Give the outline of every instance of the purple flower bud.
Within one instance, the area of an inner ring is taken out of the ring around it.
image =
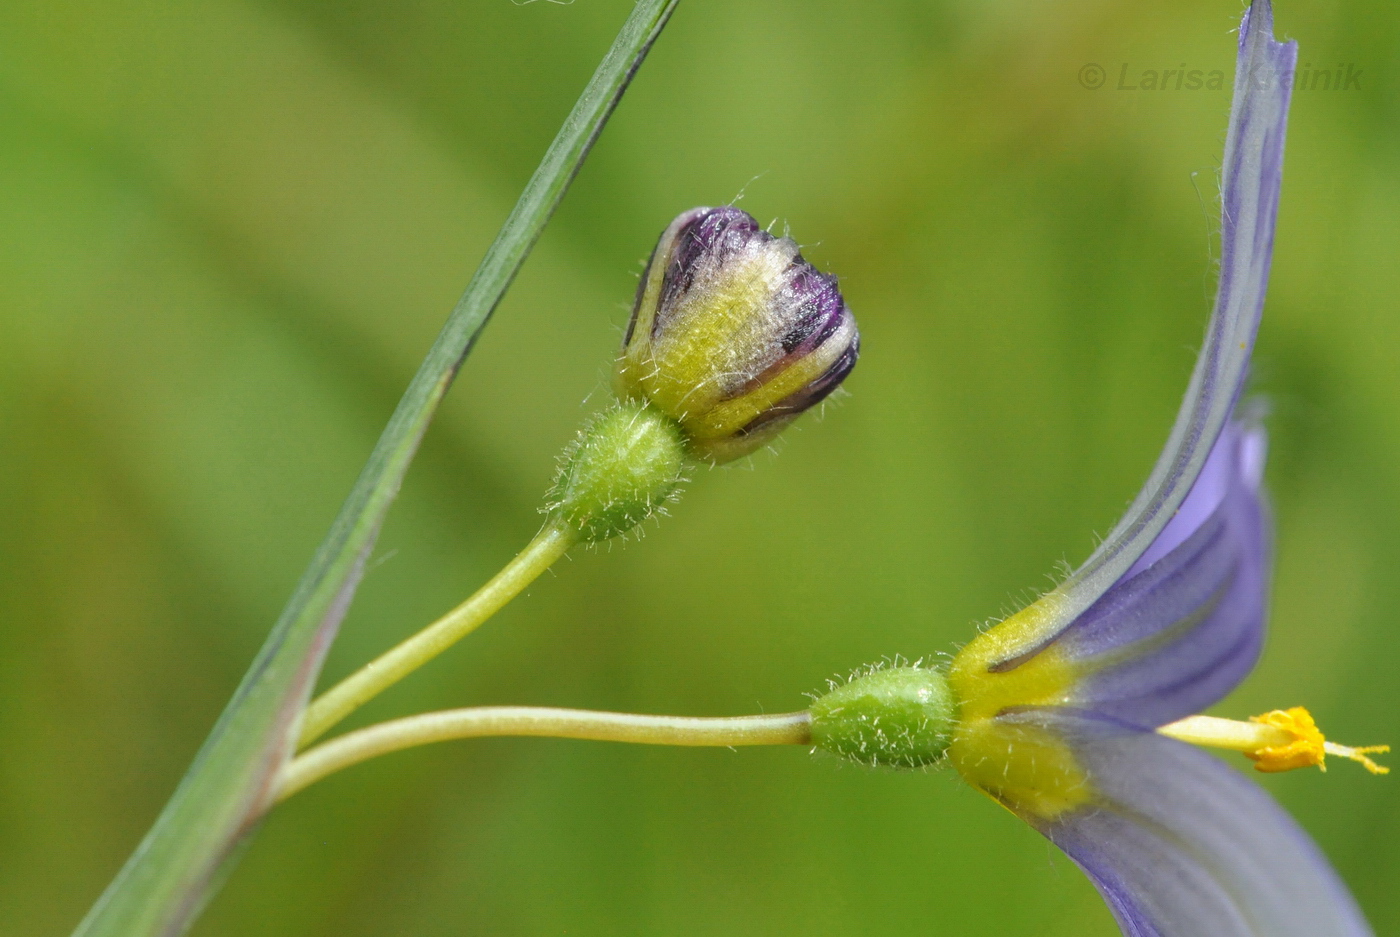
[[[616,373],[616,387],[621,398],[646,401],[678,422],[687,434],[692,455],[714,462],[728,461],[760,448],[797,416],[829,395],[851,371],[858,357],[859,334],[833,276],[820,273],[802,257],[794,240],[771,236],[747,213],[729,206],[693,209],[679,216],[662,235],[642,279]]]

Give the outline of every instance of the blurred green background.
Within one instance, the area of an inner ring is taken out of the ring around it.
[[[1120,69],[1231,69],[1239,0],[1139,4],[1078,0],[685,0],[464,372],[413,471],[326,672],[334,679],[455,603],[531,537],[556,452],[607,393],[608,370],[642,263],[662,227],[683,208],[729,201],[790,228],[816,263],[839,274],[865,341],[847,396],[744,465],[700,474],[670,518],[639,542],[576,555],[469,641],[363,711],[358,722],[453,705],[516,703],[714,715],[795,709],[828,678],[883,656],[945,653],[1085,557],[1146,476],[1183,391],[1213,292],[1215,195],[1229,91],[1119,91]],[[9,0],[0,12],[0,931],[13,937],[67,933],[159,810],[280,609],[420,357],[629,8],[627,0],[515,5],[507,0]],[[333,778],[276,810],[194,932],[199,935],[1107,935],[1117,932],[1083,876],[1026,826],[945,774],[869,772],[793,750],[667,750],[550,740],[446,744],[389,757]],[[1295,96],[1273,282],[1254,375],[1273,407],[1270,478],[1280,532],[1273,632],[1261,667],[1218,711],[1233,717],[1303,702],[1343,742],[1398,742],[1400,558],[1400,264],[1400,10],[1385,0],[1279,0],[1278,23],[1314,68],[1361,70],[1359,87]],[[1383,934],[1400,930],[1400,784],[1344,766],[1261,779],[1319,840]],[[1081,85],[1087,63],[1105,68],[1103,88]]]

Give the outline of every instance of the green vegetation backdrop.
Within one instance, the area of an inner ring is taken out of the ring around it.
[[[556,451],[607,393],[608,373],[641,265],[661,228],[683,208],[730,201],[790,229],[818,265],[839,274],[866,341],[847,395],[747,464],[701,474],[670,518],[639,542],[575,556],[470,640],[357,715],[356,723],[445,706],[511,703],[716,715],[795,709],[829,677],[883,656],[945,653],[1089,552],[1145,477],[1183,392],[1213,292],[1215,189],[1229,90],[1128,90],[1146,71],[1231,69],[1237,0],[1137,4],[1078,0],[686,0],[474,355],[416,464],[326,672],[334,679],[460,600],[534,534]],[[426,347],[628,9],[628,0],[513,5],[509,0],[198,0],[14,0],[0,7],[0,894],[0,932],[17,937],[63,934],[76,923],[157,813],[273,621]],[[195,935],[1111,935],[1113,925],[1085,879],[1032,831],[948,775],[865,771],[792,750],[649,749],[555,740],[486,740],[405,752],[336,776],[275,811]],[[1314,70],[1352,72],[1344,88],[1295,95],[1275,267],[1253,382],[1273,402],[1271,483],[1280,535],[1272,633],[1262,666],[1218,712],[1236,716],[1304,702],[1342,742],[1400,742],[1394,657],[1400,652],[1400,263],[1400,9],[1382,0],[1279,0],[1278,25]],[[1400,927],[1400,785],[1341,766],[1262,779],[1319,839],[1383,934]]]

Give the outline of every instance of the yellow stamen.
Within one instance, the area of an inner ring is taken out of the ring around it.
[[[1327,741],[1306,708],[1295,707],[1287,710],[1277,710],[1253,717],[1247,722],[1203,716],[1192,716],[1158,729],[1159,733],[1192,744],[1238,751],[1254,761],[1256,769],[1263,772],[1278,772],[1313,766],[1326,771],[1325,757],[1329,754],[1358,762],[1373,774],[1388,774],[1390,769],[1373,762],[1366,754],[1390,752],[1389,745],[1350,747]]]

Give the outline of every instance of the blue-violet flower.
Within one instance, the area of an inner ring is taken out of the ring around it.
[[[1218,296],[1206,339],[1172,435],[1143,491],[1095,553],[1060,586],[967,644],[954,659],[947,678],[959,708],[947,756],[964,778],[1024,819],[1066,852],[1092,879],[1130,937],[1324,937],[1372,933],[1352,897],[1307,835],[1268,795],[1234,770],[1183,741],[1245,751],[1266,771],[1320,763],[1325,753],[1351,757],[1380,772],[1359,750],[1325,742],[1304,709],[1272,713],[1247,723],[1191,715],[1221,699],[1249,673],[1261,650],[1270,573],[1270,519],[1260,489],[1266,441],[1258,420],[1237,406],[1262,308],[1270,265],[1296,44],[1274,41],[1269,0],[1255,0],[1241,25],[1235,86],[1223,168],[1222,253]]]

